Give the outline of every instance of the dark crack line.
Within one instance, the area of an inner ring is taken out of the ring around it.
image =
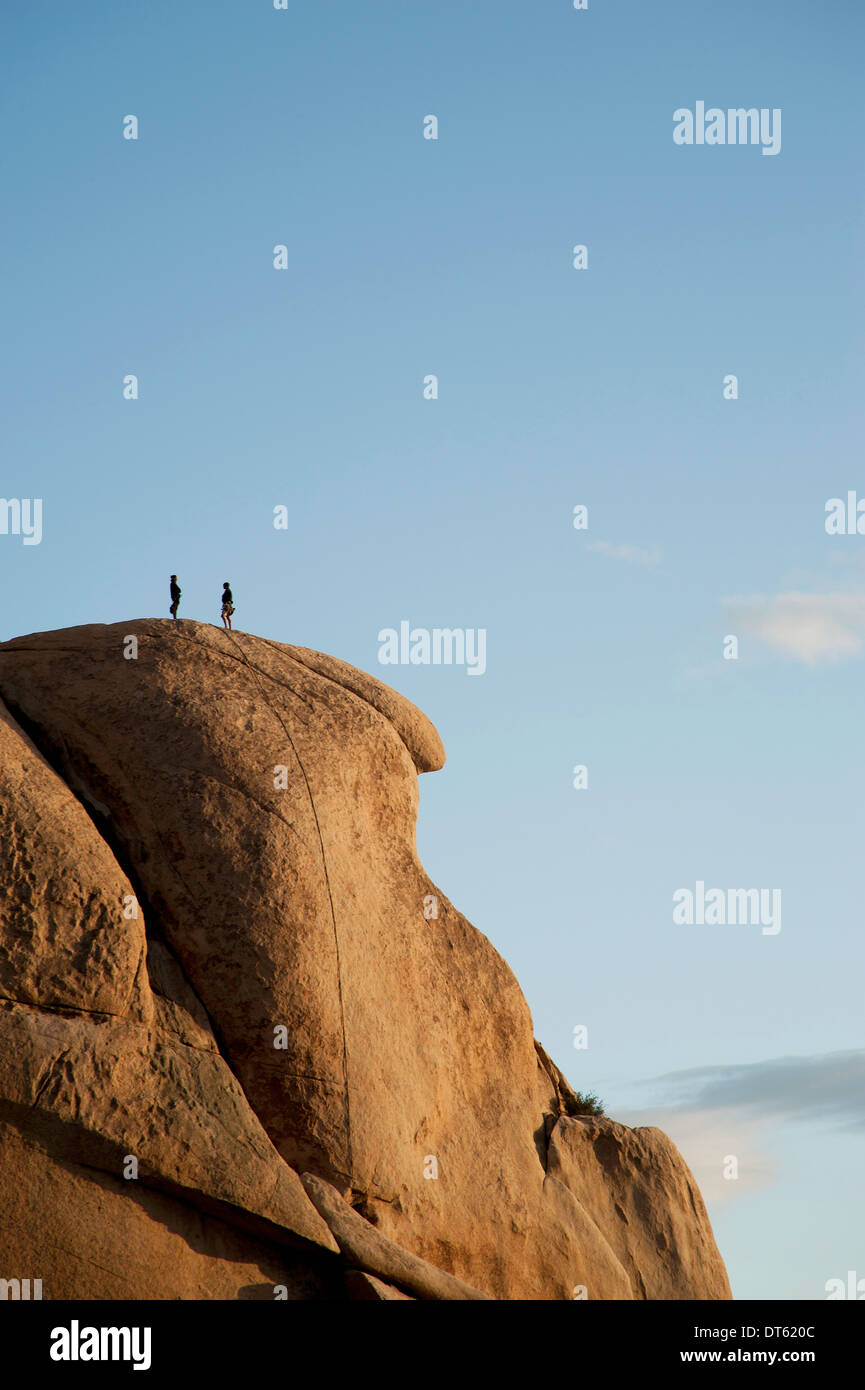
[[[254,796],[250,791],[218,777],[213,773],[194,771],[189,774],[196,778],[200,777],[218,784],[234,792],[241,797],[249,800],[267,815],[272,815],[293,832],[306,850],[310,848],[297,828],[274,808],[267,805]],[[175,776],[177,775],[177,768],[156,770]]]
[[[231,652],[227,652],[189,633],[178,632],[177,637],[196,644],[220,658],[236,661],[270,680],[281,688],[289,691],[294,697],[307,706],[311,713],[316,714],[315,706],[312,702],[298,692],[290,685],[252,663],[240,647],[241,656],[234,656]],[[303,663],[297,662],[303,669],[308,670]],[[274,642],[267,645],[277,646]],[[268,641],[262,638],[257,640]],[[234,637],[233,631],[230,635]]]
[[[395,722],[393,716],[379,705],[368,695],[364,694],[341,681],[336,674],[328,674],[295,655],[288,657],[303,670],[311,673],[352,699],[364,705],[387,723],[399,739],[409,756],[417,772],[424,771],[418,764],[416,755],[406,738]],[[366,672],[360,672],[375,685],[380,685],[385,692],[389,689]],[[279,650],[279,644],[263,638],[261,639]],[[407,699],[395,692],[400,700]]]
[[[339,938],[323,836],[309,779],[294,742],[281,716],[270,702],[259,681],[262,697],[273,716],[277,719],[288,741],[304,779],[320,843],[324,877],[328,895],[335,947],[337,982],[343,1049],[343,1063],[347,1141],[348,1173],[343,1176],[351,1178],[353,1167],[349,1075],[347,1055],[347,1042]],[[256,667],[247,659],[238,643],[238,649],[249,670],[257,677]],[[227,631],[228,636],[235,641],[233,634]]]
[[[0,1000],[62,1017],[65,1012],[94,1017],[98,1019],[115,1019],[119,1021],[125,1019],[125,1013],[105,1010],[88,1009],[70,1004],[59,1003],[49,1004],[40,1000],[27,1000],[19,999],[4,993],[0,993]]]

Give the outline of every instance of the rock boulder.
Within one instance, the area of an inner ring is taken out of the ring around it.
[[[425,1262],[483,1297],[570,1298],[581,1283],[593,1298],[730,1297],[726,1276],[691,1176],[668,1140],[654,1131],[594,1130],[569,1117],[576,1100],[565,1078],[534,1040],[530,1010],[507,963],[426,876],[416,853],[417,773],[442,766],[442,744],[428,719],[396,692],[333,657],[198,623],[143,620],[39,634],[0,645],[0,692],[10,712],[1,724],[6,883],[0,895],[0,1026],[16,1043],[20,1061],[0,1068],[0,1117],[51,1152],[73,1135],[67,1157],[115,1172],[120,1151],[135,1148],[148,1183],[244,1228],[246,1236],[305,1248],[316,1289],[337,1257],[363,1270],[340,1286],[370,1292]],[[388,1255],[383,1267],[345,1242],[343,1205]],[[619,1146],[621,1171],[604,1168],[605,1134]],[[417,1282],[393,1295],[426,1296]],[[642,1187],[650,1154],[654,1183]]]

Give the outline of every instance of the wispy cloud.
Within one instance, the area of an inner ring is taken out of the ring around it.
[[[732,632],[750,633],[774,649],[812,666],[821,663],[830,663],[860,655],[865,647],[865,593],[812,594],[793,591],[773,596],[756,596],[726,599],[726,619]]]
[[[811,1056],[787,1057],[749,1064],[703,1068],[667,1074],[648,1084],[656,1086],[672,1100],[676,1091],[678,1108],[737,1108],[790,1120],[820,1118],[856,1128],[865,1128],[865,1049]]]
[[[652,567],[658,565],[662,558],[662,552],[656,547],[648,548],[627,544],[615,544],[608,541],[599,540],[588,543],[587,549],[629,563]]]

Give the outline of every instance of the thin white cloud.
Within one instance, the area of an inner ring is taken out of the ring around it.
[[[632,1127],[653,1126],[665,1132],[680,1151],[695,1178],[705,1201],[716,1205],[771,1186],[777,1181],[779,1168],[777,1161],[768,1151],[774,1126],[771,1121],[744,1114],[734,1109],[688,1108],[657,1108],[629,1111],[616,1108],[615,1119]]]
[[[860,655],[865,647],[865,593],[812,594],[792,591],[774,596],[753,596],[726,600],[726,619],[732,633],[751,633],[772,648],[807,664],[831,663]]]
[[[602,540],[598,540],[589,543],[587,549],[629,563],[652,567],[660,563],[662,556],[661,551],[656,547],[650,549],[643,547],[627,544],[616,544]]]

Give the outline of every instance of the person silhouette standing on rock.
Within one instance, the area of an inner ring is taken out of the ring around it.
[[[221,610],[221,614],[223,625],[226,630],[232,630],[231,618],[234,612],[233,597],[229,582],[225,580],[221,601],[222,605]]]
[[[170,576],[170,594],[172,602],[169,610],[173,620],[177,620],[177,613],[181,596],[181,590],[177,582],[177,577],[175,573]]]

